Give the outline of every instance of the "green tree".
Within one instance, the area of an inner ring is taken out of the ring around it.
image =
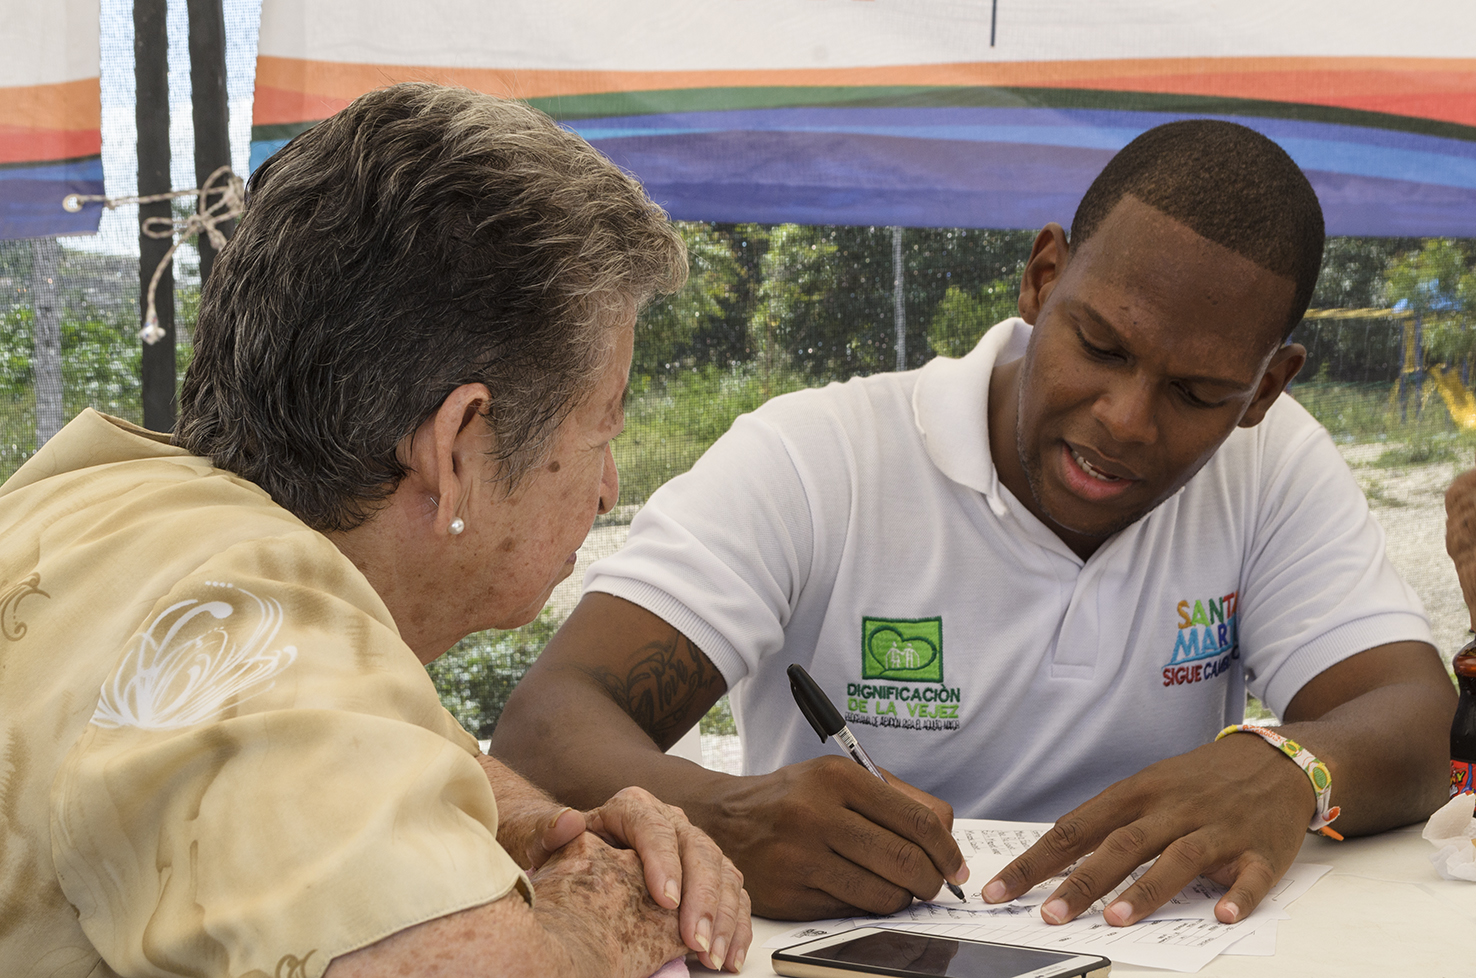
[[[426,667],[444,706],[463,727],[481,739],[489,738],[512,691],[561,624],[546,608],[533,622],[514,630],[502,632],[489,631],[469,635]]]
[[[849,341],[854,329],[844,321],[844,304],[836,300],[843,282],[838,257],[842,247],[822,228],[790,224],[776,226],[768,233],[768,248],[761,262],[761,278],[751,319],[750,340],[761,374],[766,377],[794,363],[819,380],[848,375],[845,366],[854,355],[856,345]]]
[[[1303,345],[1309,353],[1301,378],[1327,381],[1388,382],[1397,377],[1401,360],[1402,321],[1393,317],[1374,317],[1357,319],[1317,318],[1303,320],[1292,333],[1292,340]],[[1418,238],[1332,237],[1326,241],[1320,273],[1310,305],[1315,309],[1360,309],[1388,307],[1385,272],[1390,262],[1421,244]]]
[[[1472,268],[1473,249],[1470,242],[1437,238],[1425,240],[1421,247],[1396,257],[1387,264],[1385,275],[1387,297],[1399,308],[1408,309],[1418,317],[1422,326],[1426,358],[1434,362],[1455,363],[1476,355],[1476,332],[1470,328],[1469,315],[1476,307],[1476,272]]]
[[[736,299],[744,272],[734,252],[730,234],[712,225],[693,222],[678,222],[677,226],[687,246],[689,273],[686,283],[677,293],[657,300],[642,314],[637,331],[632,373],[639,376],[656,376],[682,364],[684,360],[695,361],[694,345],[698,337],[726,319],[730,308]]]
[[[13,307],[0,317],[0,393],[11,398],[29,397],[32,380],[32,362],[33,352],[32,327],[35,312],[28,306]]]
[[[135,420],[139,414],[141,346],[130,323],[110,321],[95,310],[87,310],[83,318],[67,317],[61,323],[62,374],[65,411],[69,418],[88,407]],[[30,397],[32,382],[32,329],[35,314],[29,306],[19,306],[0,316],[0,393],[16,401]]]
[[[1329,237],[1326,242],[1319,276],[1311,303],[1312,308],[1364,308],[1380,306],[1385,303],[1385,272],[1390,262],[1405,253],[1420,247],[1421,239],[1413,238],[1347,237]]]
[[[895,287],[891,229],[886,227],[819,227],[784,225],[773,227],[751,325],[751,345],[776,363],[788,362],[815,381],[837,380],[894,368],[896,362]],[[952,288],[968,294],[1002,280],[1017,282],[1035,235],[1029,232],[958,229],[905,229],[903,239],[904,295],[908,367],[919,366],[936,354],[929,341],[929,327],[936,310]]]
[[[958,358],[967,354],[990,327],[1005,319],[1018,314],[1019,283],[998,279],[970,293],[956,286],[948,288],[943,298],[938,304],[928,327],[928,345],[938,355]]]

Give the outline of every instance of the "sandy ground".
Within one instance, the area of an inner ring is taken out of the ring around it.
[[[1387,450],[1396,446],[1388,444],[1340,445],[1343,456],[1369,498],[1372,511],[1387,534],[1387,549],[1391,560],[1418,593],[1431,620],[1437,646],[1447,662],[1468,640],[1469,619],[1454,569],[1444,545],[1445,517],[1443,496],[1446,488],[1463,466],[1449,462],[1398,469],[1377,467],[1374,463]],[[566,616],[577,603],[586,569],[594,560],[617,551],[625,541],[633,506],[616,514],[620,521],[594,527],[580,552],[574,573],[554,591],[550,604],[557,616]],[[702,736],[702,763],[711,769],[738,773],[742,766],[737,737]]]
[[[1341,447],[1344,457],[1367,495],[1374,515],[1386,531],[1388,556],[1424,602],[1439,650],[1447,662],[1467,642],[1470,622],[1453,565],[1445,551],[1445,525],[1444,492],[1456,475],[1467,466],[1447,462],[1399,469],[1379,468],[1373,464],[1390,445],[1353,445]]]

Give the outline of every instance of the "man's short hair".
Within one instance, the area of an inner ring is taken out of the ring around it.
[[[1091,185],[1076,211],[1069,238],[1073,250],[1086,242],[1126,194],[1133,197],[1269,271],[1292,280],[1297,286],[1284,335],[1299,323],[1315,290],[1324,247],[1324,219],[1318,198],[1306,177],[1281,146],[1252,129],[1222,120],[1197,119],[1167,123],[1141,134],[1115,155]]]
[[[215,264],[203,296],[194,337],[195,354],[183,387],[176,443],[263,487],[275,500],[317,530],[348,530],[367,519],[407,472],[396,450],[461,384],[482,382],[492,394],[486,418],[494,433],[500,478],[509,490],[545,455],[553,431],[593,385],[613,346],[611,328],[656,293],[677,289],[686,275],[685,247],[666,217],[635,182],[576,135],[524,104],[466,90],[404,83],[370,93],[296,138],[259,168],[249,184],[247,213]]]

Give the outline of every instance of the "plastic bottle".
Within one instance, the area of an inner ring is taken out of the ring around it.
[[[1465,792],[1476,792],[1476,640],[1472,640],[1458,653],[1452,663],[1459,689],[1459,700],[1450,735],[1451,759],[1450,781],[1452,797]]]

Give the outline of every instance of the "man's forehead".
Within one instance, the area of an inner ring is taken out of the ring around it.
[[[1294,281],[1259,266],[1250,259],[1201,236],[1187,226],[1127,196],[1089,240],[1071,253],[1062,283],[1088,314],[1128,335],[1149,328],[1157,341],[1182,340],[1192,346],[1204,342],[1233,342],[1255,348],[1255,358],[1280,345],[1297,286]]]

